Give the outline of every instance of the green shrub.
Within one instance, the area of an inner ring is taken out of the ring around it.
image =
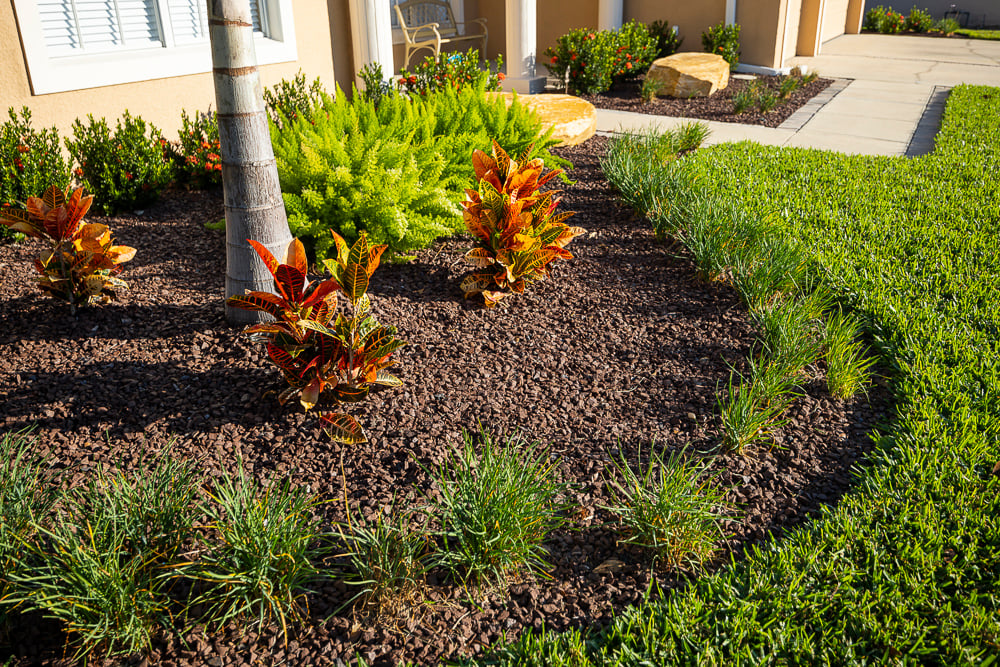
[[[663,80],[646,77],[643,81],[640,93],[640,98],[644,104],[649,104],[667,89],[667,83]]]
[[[753,444],[768,440],[774,431],[788,422],[782,417],[796,396],[793,369],[782,362],[760,358],[749,360],[750,368],[749,373],[741,378],[739,385],[734,384],[735,372],[731,373],[725,393],[720,393],[717,404],[723,449],[743,453]]]
[[[653,552],[654,560],[673,570],[695,570],[716,551],[715,543],[722,537],[720,525],[723,517],[725,491],[714,487],[712,476],[705,476],[706,465],[685,457],[683,452],[675,452],[666,457],[654,451],[645,467],[639,467],[639,474],[628,464],[623,455],[620,460],[613,460],[613,468],[604,477],[614,505],[606,508],[617,516],[624,525],[627,537],[621,543],[632,544]]]
[[[900,13],[880,5],[870,9],[866,12],[863,24],[863,28],[885,34],[895,34],[903,31],[907,26],[905,17]]]
[[[358,75],[364,86],[361,92],[369,103],[370,102],[377,108],[381,100],[386,97],[394,95],[396,90],[391,81],[387,80],[382,70],[381,63],[376,62],[367,64],[359,70]]]
[[[241,461],[236,461],[237,475],[226,472],[215,482],[210,499],[202,508],[219,540],[210,542],[198,562],[186,565],[184,573],[209,582],[210,587],[191,604],[205,604],[207,623],[220,627],[234,619],[254,617],[260,625],[276,619],[286,637],[289,621],[300,621],[306,614],[306,586],[321,574],[316,562],[327,551],[320,543],[321,534],[314,510],[318,503],[301,488],[293,487],[288,480],[260,484],[246,478]]]
[[[799,89],[803,84],[802,78],[791,76],[781,78],[779,85],[778,96],[780,100],[787,101],[795,91]]]
[[[499,55],[495,64],[491,64],[488,59],[485,63],[485,70],[479,68],[479,52],[475,49],[471,49],[466,53],[441,53],[436,56],[428,56],[410,72],[405,68],[401,70],[397,83],[400,89],[409,95],[425,95],[429,92],[442,90],[446,88],[458,89],[466,87],[479,87],[492,92],[499,91],[505,76],[502,71],[504,59]]]
[[[670,26],[667,20],[657,20],[649,25],[649,33],[656,38],[656,45],[657,49],[656,58],[666,57],[674,54],[678,52],[683,42],[683,38],[679,36],[675,26]]]
[[[63,190],[68,186],[70,178],[69,168],[62,155],[56,127],[36,131],[31,125],[31,111],[23,106],[19,116],[11,106],[8,110],[9,119],[0,126],[0,208],[25,204],[28,198],[42,192],[52,184]],[[9,232],[4,228],[0,233],[0,237],[6,236]]]
[[[222,169],[217,118],[214,112],[196,112],[192,118],[188,116],[186,110],[182,110],[182,127],[180,131],[179,152],[180,163],[178,167],[179,174],[192,186],[199,189],[220,185],[222,181],[221,174]]]
[[[318,260],[326,257],[332,243],[331,228],[352,243],[365,230],[374,244],[388,244],[390,253],[398,257],[428,245],[436,238],[464,230],[459,203],[464,198],[464,190],[473,186],[474,174],[469,162],[474,149],[489,150],[492,135],[511,154],[519,154],[530,148],[531,157],[540,157],[549,165],[568,164],[550,155],[547,149],[556,142],[543,132],[535,114],[516,102],[508,108],[500,97],[486,95],[481,85],[475,88],[447,89],[409,100],[402,96],[383,98],[378,107],[358,94],[350,101],[340,90],[335,98],[325,97],[321,110],[310,122],[301,118],[285,126],[272,128],[272,138],[291,232],[312,248]]]
[[[264,90],[263,95],[269,119],[278,129],[283,129],[301,118],[310,119],[315,108],[321,104],[326,94],[319,78],[314,79],[312,83],[307,83],[305,74],[300,70],[291,81],[284,79],[273,86]]]
[[[723,23],[708,28],[702,35],[703,51],[721,56],[730,64],[730,69],[735,69],[738,63],[740,52],[740,26],[736,23],[727,25]]]
[[[906,19],[905,28],[916,33],[924,33],[929,32],[934,29],[935,21],[927,10],[923,10],[913,7]]]
[[[165,140],[155,126],[148,124],[139,117],[133,117],[126,111],[112,132],[104,118],[97,120],[90,114],[86,125],[77,118],[72,127],[74,138],[64,141],[74,161],[79,165],[77,173],[89,193],[94,195],[99,207],[108,214],[140,208],[156,201],[172,179],[172,166]]]
[[[36,522],[33,526],[39,537],[15,558],[21,570],[13,578],[16,591],[13,600],[63,622],[71,642],[77,645],[77,657],[99,650],[111,655],[128,654],[149,649],[155,628],[168,623],[171,600],[168,593],[181,544],[187,538],[194,522],[196,499],[195,472],[192,466],[174,461],[169,455],[160,456],[152,470],[143,473],[107,475],[99,470],[96,478],[72,491],[63,499],[59,516],[47,527]]]
[[[960,30],[961,26],[957,20],[953,18],[948,17],[940,20],[934,25],[934,31],[939,32],[945,35],[951,35]]]
[[[857,321],[838,309],[828,317],[822,342],[823,358],[826,364],[827,385],[830,393],[835,397],[841,399],[849,399],[864,389],[869,380],[874,359],[866,356],[866,351],[862,342],[858,340],[860,327]]]
[[[757,92],[751,85],[743,88],[732,96],[734,112],[736,115],[744,113],[753,107],[757,98]]]
[[[585,29],[576,29],[560,37],[555,48],[550,47],[545,51],[549,60],[545,65],[553,76],[566,80],[570,92],[581,94],[598,94],[609,89],[614,81],[632,78],[644,73],[657,55],[657,40],[645,25],[637,21],[630,21],[616,31],[603,31],[597,32]]]
[[[527,443],[518,437],[507,438],[502,445],[495,444],[489,433],[480,430],[481,445],[478,456],[471,435],[463,434],[464,446],[430,473],[440,497],[430,499],[430,518],[439,523],[445,550],[440,555],[440,563],[467,581],[503,581],[510,572],[524,568],[529,571],[547,567],[543,543],[549,533],[563,523],[562,512],[565,507],[559,499],[566,486],[557,480],[556,463],[538,443]]]

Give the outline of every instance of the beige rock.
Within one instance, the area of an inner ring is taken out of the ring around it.
[[[708,96],[727,87],[729,81],[730,65],[720,56],[708,53],[685,52],[658,59],[653,62],[646,77],[665,83],[664,95],[680,98]]]
[[[577,97],[563,94],[536,94],[534,95],[518,95],[519,102],[535,111],[539,116],[544,128],[553,127],[553,137],[559,141],[559,145],[571,146],[584,142],[596,133],[596,112],[593,105]],[[501,93],[509,107],[512,102],[512,93]]]

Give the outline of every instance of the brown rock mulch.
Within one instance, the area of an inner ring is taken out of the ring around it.
[[[697,282],[691,262],[679,248],[654,242],[649,226],[618,203],[597,165],[607,140],[596,137],[579,147],[559,151],[577,164],[562,205],[588,233],[569,246],[577,257],[555,267],[553,277],[490,312],[459,294],[464,237],[438,242],[410,264],[379,267],[371,290],[375,313],[384,323],[396,325],[409,345],[397,353],[404,387],[377,393],[351,410],[368,431],[371,443],[350,447],[331,443],[318,428],[316,418],[291,405],[281,409],[270,392],[283,386],[278,372],[223,319],[224,236],[202,226],[221,217],[221,194],[174,192],[142,214],[107,219],[119,242],[139,248],[124,276],[133,288],[117,303],[71,315],[63,305],[36,296],[28,275],[34,244],[0,246],[0,418],[5,431],[35,424],[40,447],[81,479],[99,465],[128,467],[173,442],[174,456],[197,458],[208,476],[233,467],[239,454],[252,476],[287,475],[327,500],[325,520],[344,520],[343,497],[369,515],[396,499],[413,504],[430,484],[422,467],[435,464],[478,422],[500,434],[516,433],[550,444],[581,511],[548,542],[552,579],[526,578],[496,590],[472,594],[435,573],[428,585],[432,602],[394,623],[371,625],[346,610],[330,617],[353,593],[334,577],[309,597],[312,621],[284,644],[276,627],[232,627],[216,636],[197,629],[159,638],[143,665],[341,664],[358,654],[377,664],[417,663],[481,653],[504,633],[509,640],[526,628],[600,627],[622,607],[639,601],[654,577],[666,590],[687,580],[651,570],[644,554],[620,546],[602,476],[612,456],[621,452],[633,462],[652,447],[714,455],[716,387],[728,378],[728,364],[744,369],[756,335],[745,309],[730,288]],[[875,425],[887,419],[890,407],[879,384],[868,399],[836,402],[825,392],[819,368],[814,370],[772,447],[718,456],[712,466],[735,508],[717,563],[816,514],[851,488],[855,467],[863,463]],[[0,643],[0,660],[12,655],[16,664],[68,665],[57,625],[21,618]],[[623,562],[620,568],[598,568],[611,558]]]
[[[832,83],[832,79],[818,78],[796,90],[787,101],[781,102],[769,112],[763,113],[756,109],[749,109],[741,114],[734,114],[733,97],[750,85],[750,81],[730,77],[728,87],[708,97],[684,99],[661,97],[645,104],[640,97],[642,79],[619,83],[604,94],[580,96],[598,108],[638,113],[773,127],[778,127],[798,109]],[[780,83],[779,77],[761,76],[756,79],[776,94]]]

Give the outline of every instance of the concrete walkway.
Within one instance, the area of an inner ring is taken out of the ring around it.
[[[769,145],[808,147],[856,154],[910,156],[931,152],[949,88],[962,83],[1000,86],[1000,41],[973,40],[881,35],[843,35],[823,45],[821,57],[793,57],[785,65],[804,65],[825,77],[838,79],[834,84],[776,128],[707,121],[711,131],[708,144],[747,140]],[[668,129],[689,120],[597,109],[597,132],[604,134],[650,128]]]

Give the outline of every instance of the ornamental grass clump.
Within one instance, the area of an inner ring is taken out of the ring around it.
[[[34,264],[40,277],[36,279],[40,289],[54,297],[68,302],[73,313],[77,307],[106,302],[116,297],[115,289],[128,287],[118,276],[123,270],[122,264],[131,260],[136,251],[133,247],[114,245],[109,227],[98,223],[83,223],[83,218],[89,210],[94,199],[93,195],[83,196],[83,188],[64,192],[55,186],[50,186],[41,197],[29,197],[25,210],[10,208],[0,209],[0,222],[12,230],[36,238],[48,241],[50,247],[41,253]]]
[[[335,402],[352,403],[363,399],[373,385],[398,386],[403,383],[385,369],[394,364],[390,355],[406,343],[395,338],[396,328],[381,326],[371,314],[371,304],[367,291],[370,278],[379,264],[385,245],[371,245],[363,232],[351,248],[338,234],[333,233],[337,258],[325,260],[324,265],[332,275],[328,279],[307,284],[307,260],[303,245],[296,239],[289,247],[285,263],[280,263],[262,244],[248,240],[274,278],[274,293],[252,291],[228,298],[228,306],[268,313],[274,320],[248,327],[244,332],[252,341],[265,343],[269,358],[281,371],[289,385],[277,398],[282,405],[295,395],[306,410],[312,410],[324,393]],[[341,413],[325,413],[320,418],[333,440],[354,444],[367,441],[363,429],[353,416]],[[335,313],[337,291],[347,299],[352,313]]]
[[[645,467],[639,466],[637,472],[622,456],[605,475],[605,480],[614,505],[606,508],[617,516],[625,528],[626,536],[620,543],[634,545],[652,552],[655,563],[671,570],[694,570],[706,561],[716,550],[716,543],[721,536],[720,524],[723,519],[725,491],[714,486],[714,476],[705,474],[707,465],[684,456],[684,452],[673,452],[664,459],[663,453],[654,451]]]
[[[527,160],[527,154],[521,156],[520,161],[511,160],[505,151],[494,141],[492,158],[479,150],[473,152],[473,163],[479,184],[479,191],[467,190],[468,200],[463,203],[465,225],[476,240],[476,246],[465,254],[466,260],[479,269],[489,269],[469,274],[460,285],[466,298],[482,293],[486,307],[490,308],[512,293],[522,293],[529,282],[545,278],[552,260],[573,258],[571,253],[564,248],[573,238],[584,232],[582,228],[570,227],[563,223],[572,213],[554,214],[559,201],[557,190],[541,192],[540,188],[562,172],[557,169],[543,175],[544,164],[541,159]]]

